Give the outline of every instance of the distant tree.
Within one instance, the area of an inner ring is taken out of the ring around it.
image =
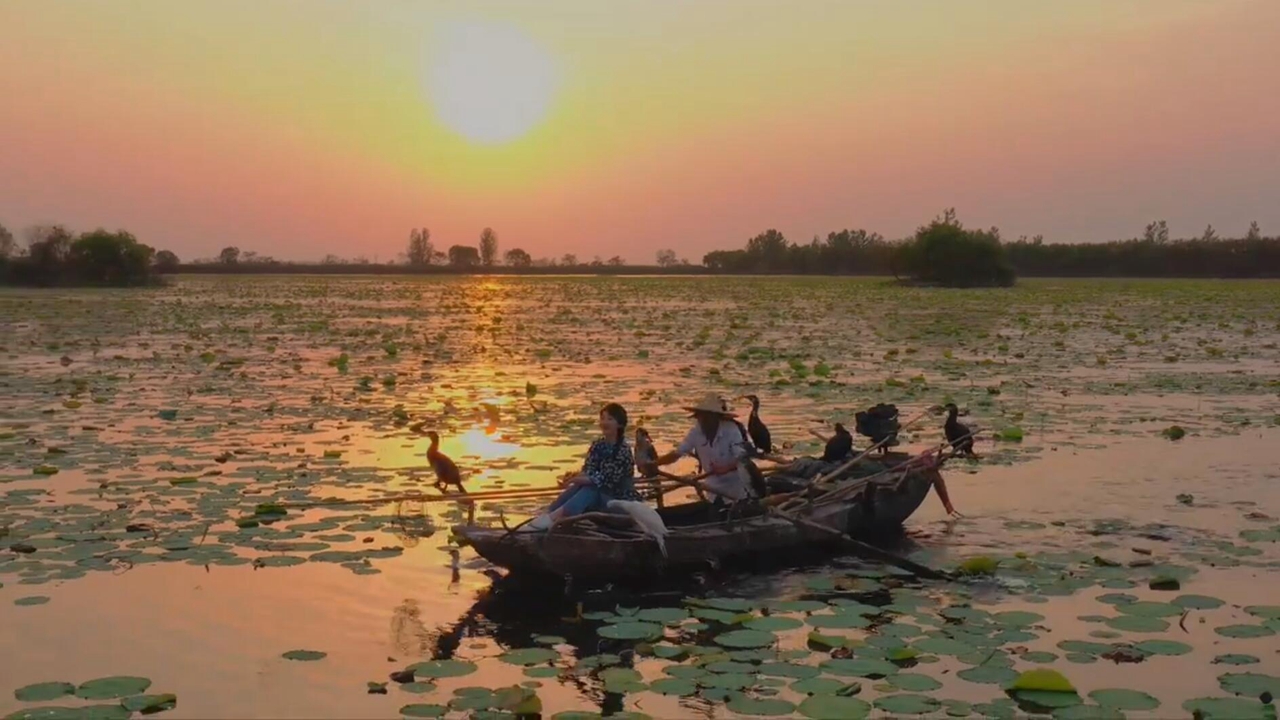
[[[918,229],[916,235],[902,246],[900,252],[903,265],[911,277],[922,282],[952,287],[991,286],[1006,286],[1014,284],[1016,275],[1000,241],[998,228],[987,230],[965,230],[956,217],[954,209],[950,209],[929,224]]]
[[[1169,241],[1169,233],[1166,221],[1162,220],[1158,220],[1148,224],[1144,232],[1143,238],[1146,242],[1158,244],[1163,244]]]
[[[434,249],[430,241],[430,233],[428,228],[412,229],[406,256],[408,265],[415,267],[423,267],[431,264],[434,253]]]
[[[445,252],[433,249],[430,255],[430,264],[443,264],[447,261],[448,257]]]
[[[600,256],[594,256],[592,261],[590,263],[590,267],[603,267],[604,263]]]
[[[560,265],[572,267],[578,265],[578,261],[577,256],[571,253],[565,253],[560,260]]]
[[[351,259],[350,263],[358,265],[367,265],[371,264],[368,255],[358,255]]]
[[[241,252],[239,248],[234,246],[228,246],[221,250],[218,257],[220,263],[227,265],[236,265],[239,261]]]
[[[477,266],[481,263],[481,257],[479,251],[473,246],[453,245],[448,251],[449,264],[456,268],[471,268]]]
[[[482,264],[487,267],[493,265],[497,259],[498,255],[498,239],[496,233],[490,228],[485,227],[480,236],[480,246],[479,251]]]
[[[32,263],[42,273],[48,271],[56,274],[57,268],[65,263],[69,257],[73,237],[62,225],[33,226],[26,231],[28,242],[28,256]]]
[[[529,253],[519,248],[514,248],[507,251],[504,256],[505,262],[508,266],[517,267],[529,267],[533,261]]]
[[[4,259],[13,255],[16,251],[16,245],[14,237],[10,231],[2,225],[0,225],[0,259]]]
[[[321,264],[326,265],[334,265],[345,264],[346,261],[334,254],[327,254],[321,259]]]
[[[180,263],[178,256],[174,253],[168,250],[163,250],[156,253],[154,257],[155,268],[160,272],[170,272],[176,269]]]
[[[625,266],[626,262],[621,256],[617,256],[615,255],[608,260],[607,264],[614,267],[618,267]]]
[[[1262,237],[1259,225],[1256,221],[1252,221],[1247,232],[1245,239],[1249,241],[1257,241],[1262,239]]]
[[[1200,239],[1205,242],[1212,242],[1218,239],[1217,233],[1211,224],[1206,227],[1206,228]]]
[[[675,251],[668,249],[664,249],[657,252],[656,258],[658,266],[663,267],[670,267],[676,265],[678,261]]]
[[[260,262],[259,252],[250,250],[248,251],[243,251],[239,257],[239,261],[248,264],[254,264]]]
[[[71,243],[68,263],[79,282],[118,286],[141,285],[151,281],[154,249],[141,243],[131,234],[125,231],[109,232],[101,228],[92,232],[83,234]]]

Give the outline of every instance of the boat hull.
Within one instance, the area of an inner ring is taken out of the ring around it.
[[[454,535],[491,563],[514,572],[552,574],[577,578],[614,579],[650,577],[657,575],[682,574],[707,569],[736,558],[775,555],[830,546],[831,535],[806,528],[772,513],[742,519],[670,527],[665,543],[665,557],[652,537],[613,538],[553,530],[548,532],[509,532],[504,529],[469,525],[453,527]],[[902,479],[884,483],[873,482],[849,502],[813,506],[811,510],[796,513],[807,521],[865,539],[900,532],[902,525],[927,497],[937,471],[912,472]]]

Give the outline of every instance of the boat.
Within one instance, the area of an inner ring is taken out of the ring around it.
[[[804,502],[805,479],[778,473],[769,478],[771,493],[763,503],[739,503],[727,518],[714,517],[711,505],[703,500],[657,508],[667,527],[664,552],[655,539],[638,531],[628,515],[601,513],[584,514],[545,531],[528,531],[515,528],[460,525],[453,528],[454,537],[493,564],[514,573],[547,574],[578,579],[617,580],[651,578],[657,575],[685,574],[716,567],[735,558],[830,548],[846,533],[854,538],[873,539],[901,532],[902,525],[924,501],[940,474],[934,465],[907,464],[912,457],[904,453],[890,453],[827,486],[838,500]],[[785,497],[796,509],[786,511],[794,520],[777,511]]]

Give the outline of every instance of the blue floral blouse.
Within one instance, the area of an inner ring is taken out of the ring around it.
[[[630,500],[641,500],[634,487],[633,474],[634,459],[631,447],[625,440],[621,443],[615,443],[602,438],[595,441],[590,447],[582,471],[600,491],[613,499]]]

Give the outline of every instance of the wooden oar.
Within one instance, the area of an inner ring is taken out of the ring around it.
[[[931,568],[864,542],[856,540],[841,531],[797,516],[775,508],[772,513],[804,528],[827,536],[838,542],[843,548],[856,555],[898,567],[920,577],[937,580],[951,580],[952,576],[944,572]]]

